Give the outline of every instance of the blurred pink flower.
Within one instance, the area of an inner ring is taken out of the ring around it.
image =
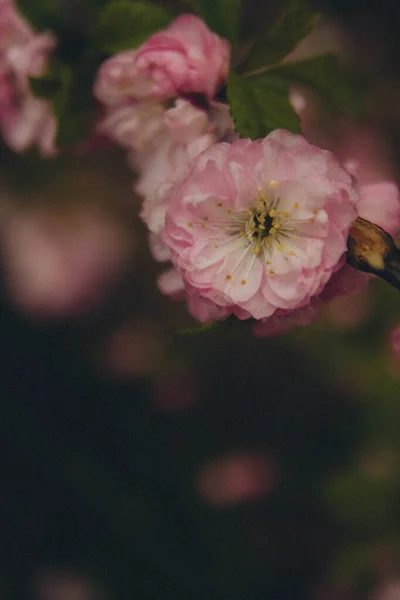
[[[357,205],[360,216],[380,226],[394,237],[400,229],[400,196],[398,186],[392,181],[379,181],[372,183],[367,183],[359,186],[359,200]]]
[[[127,260],[128,242],[120,227],[99,214],[82,213],[67,221],[44,213],[15,213],[3,221],[2,254],[8,291],[14,302],[23,310],[34,315],[56,317],[89,311],[92,307],[103,299],[109,285],[113,282]]]
[[[150,98],[162,100],[194,92],[206,95],[209,99],[213,97],[221,84],[225,81],[228,73],[230,48],[229,43],[210,31],[202,20],[192,14],[185,14],[174,20],[169,27],[155,34],[136,50],[130,50],[120,53],[104,62],[99,71],[94,88],[95,95],[100,102],[107,105],[121,104],[128,100],[141,100]]]
[[[195,485],[198,493],[203,500],[217,507],[231,506],[267,496],[271,490],[275,487],[277,478],[276,469],[268,457],[258,452],[242,452],[221,458],[213,459],[204,465],[197,474]]]
[[[199,156],[190,175],[178,189],[168,208],[162,238],[171,250],[172,260],[193,292],[219,306],[229,308],[239,317],[260,319],[271,316],[279,309],[294,309],[308,304],[312,297],[319,294],[343,259],[349,229],[357,214],[355,207],[357,197],[348,174],[339,164],[332,154],[310,145],[301,137],[279,129],[261,141],[239,140],[230,144],[217,144]]]
[[[25,96],[19,100],[19,104],[14,104],[4,116],[1,123],[3,137],[12,150],[16,152],[23,152],[32,146],[36,144],[44,157],[53,157],[56,153],[55,139],[57,130],[57,123],[52,113],[51,103],[35,98],[27,89]]]
[[[140,377],[147,377],[159,370],[165,355],[165,343],[163,334],[157,324],[152,320],[138,318],[125,324],[108,336],[104,343],[94,349],[97,364],[102,374],[115,379],[126,381]]]
[[[396,327],[395,328],[391,334],[391,347],[394,354],[396,358],[400,360],[400,325]]]
[[[36,34],[19,14],[11,0],[1,0],[0,7],[0,128],[7,144],[16,152],[22,152],[36,144],[43,156],[51,156],[55,154],[56,150],[55,146],[56,122],[49,102],[34,97],[30,88],[29,77],[39,77],[45,73],[49,55],[55,47],[55,39],[49,34]]]
[[[371,600],[400,600],[400,580],[395,580],[386,582],[376,589],[374,593],[371,598]]]
[[[154,397],[155,403],[159,409],[167,411],[178,411],[187,410],[191,408],[198,402],[200,394],[199,385],[195,372],[194,372],[186,366],[184,367],[172,368],[165,372],[158,373],[153,386]]]

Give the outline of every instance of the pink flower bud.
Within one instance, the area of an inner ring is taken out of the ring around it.
[[[107,105],[119,104],[129,100],[142,100],[148,98],[162,100],[189,93],[201,93],[211,99],[227,77],[229,66],[229,43],[210,31],[202,20],[190,13],[177,18],[165,29],[155,34],[146,42],[136,50],[127,50],[104,62],[99,71],[94,90],[95,95],[100,102]]]

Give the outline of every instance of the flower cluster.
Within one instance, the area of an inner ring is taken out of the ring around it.
[[[175,299],[186,299],[190,313],[203,324],[233,315],[240,319],[254,319],[256,335],[271,335],[297,325],[309,324],[328,300],[361,290],[370,277],[352,269],[345,260],[349,232],[358,215],[370,220],[394,235],[400,228],[400,207],[398,189],[389,176],[370,176],[374,169],[368,168],[367,178],[357,149],[334,147],[315,130],[309,102],[298,89],[292,90],[290,101],[300,118],[305,137],[282,130],[273,131],[264,140],[239,139],[225,98],[231,58],[230,43],[211,31],[201,19],[191,14],[184,14],[136,48],[116,54],[101,64],[94,81],[94,95],[100,105],[97,132],[126,150],[128,163],[136,173],[134,191],[143,199],[141,216],[149,230],[150,249],[156,261],[171,263],[157,281],[161,291]],[[0,126],[6,142],[19,153],[36,143],[43,155],[54,155],[56,124],[48,101],[34,98],[28,80],[44,74],[56,40],[49,34],[36,34],[17,12],[11,0],[0,0]]]
[[[55,40],[50,33],[37,34],[25,21],[15,8],[12,0],[0,0],[0,129],[7,144],[16,152],[22,152],[36,144],[43,156],[53,156],[56,151],[55,146],[56,122],[52,112],[50,103],[42,99],[35,98],[31,90],[29,82],[29,77],[39,77],[46,72],[48,59],[55,46]]]
[[[150,230],[150,246],[155,259],[162,262],[170,260],[170,250],[159,237],[164,228],[166,211],[176,190],[189,174],[198,156],[219,141],[232,141],[236,136],[228,105],[218,100],[218,94],[224,89],[229,69],[230,47],[228,42],[210,31],[199,17],[187,14],[175,19],[168,28],[154,35],[138,49],[122,52],[104,62],[99,71],[95,84],[95,95],[104,107],[104,114],[98,126],[98,131],[128,150],[128,163],[139,173],[134,190],[144,198],[141,215]],[[178,297],[185,294],[184,282],[174,267],[160,278],[160,289]],[[205,301],[189,298],[189,306],[196,315],[196,307]]]
[[[95,83],[95,95],[105,110],[97,130],[128,150],[128,162],[139,173],[134,190],[144,198],[141,216],[150,230],[150,249],[156,261],[172,261],[172,266],[159,277],[159,286],[162,292],[176,299],[186,298],[190,313],[203,323],[233,315],[241,319],[256,319],[256,335],[271,335],[296,325],[310,323],[327,300],[362,289],[369,277],[344,264],[348,235],[352,224],[359,215],[383,226],[392,233],[400,229],[400,207],[397,188],[391,181],[363,182],[357,180],[356,157],[346,156],[341,163],[333,153],[311,144],[303,137],[281,130],[274,131],[263,140],[238,139],[227,105],[221,101],[229,67],[229,44],[209,30],[200,18],[184,14],[164,30],[154,35],[138,49],[122,52],[103,62]],[[304,100],[298,110],[304,113],[308,103]]]

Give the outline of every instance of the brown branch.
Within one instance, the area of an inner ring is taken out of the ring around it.
[[[349,234],[348,243],[347,262],[358,270],[373,274],[382,278],[395,287],[400,290],[400,250],[395,244],[391,236],[380,227],[366,220],[359,217],[355,222],[352,227]]]

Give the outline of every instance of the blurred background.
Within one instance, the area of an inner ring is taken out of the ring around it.
[[[132,175],[120,150],[106,146],[89,151],[83,144],[61,158],[45,162],[33,152],[20,156],[1,146],[0,181],[0,447],[0,600],[222,599],[237,600],[400,600],[400,358],[391,344],[391,331],[400,324],[400,298],[397,291],[377,279],[363,293],[330,303],[314,325],[267,339],[255,339],[247,328],[226,324],[196,334],[184,306],[160,295],[155,281],[162,268],[150,257],[146,230],[138,215],[141,202],[132,195]],[[398,176],[400,132],[400,5],[395,1],[327,0],[319,5],[326,15],[309,45],[314,52],[335,47],[350,67],[370,81],[365,123],[335,120],[316,109],[308,113],[310,136],[345,157],[357,157],[368,179],[373,174]],[[254,4],[253,13],[279,7]]]

